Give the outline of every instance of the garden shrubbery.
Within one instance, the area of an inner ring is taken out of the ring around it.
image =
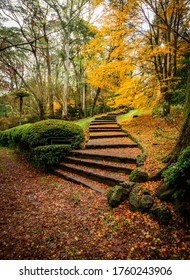
[[[184,215],[190,215],[190,146],[188,146],[180,155],[176,163],[172,163],[163,173],[164,177],[164,179],[167,189],[173,189],[174,191],[172,195],[172,199],[176,205],[178,209],[178,210],[182,211]]]
[[[68,155],[69,151],[71,150],[71,146],[69,145],[49,145],[45,146],[39,146],[33,149],[33,152],[31,156],[31,161],[35,166],[47,171],[48,170],[60,163],[64,156]]]
[[[73,123],[67,121],[57,120],[46,120],[44,121],[40,121],[33,124],[27,124],[16,127],[0,132],[0,145],[19,149],[32,162],[39,167],[45,168],[56,164],[68,153],[70,149],[79,148],[82,142],[84,142],[84,134],[83,129],[79,126]],[[63,137],[68,138],[72,141],[70,145],[47,145],[47,139],[50,137]]]

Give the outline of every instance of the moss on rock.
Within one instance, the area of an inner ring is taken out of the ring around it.
[[[140,182],[138,183],[142,182],[146,182],[148,178],[148,174],[146,172],[142,171],[141,171],[137,168],[135,169],[131,172],[131,173],[129,177],[129,180],[133,182]]]
[[[125,190],[122,186],[118,185],[115,186],[109,189],[106,195],[108,200],[109,205],[113,208],[119,206],[126,198],[127,200],[128,194],[129,196],[129,191]]]

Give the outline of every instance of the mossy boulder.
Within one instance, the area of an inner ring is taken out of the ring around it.
[[[126,190],[128,191],[128,194],[134,186],[136,184],[134,182],[126,181],[127,182],[120,183],[120,187],[121,186]]]
[[[115,186],[109,189],[106,195],[108,200],[108,204],[113,208],[118,206],[125,200],[126,200],[129,194],[129,191],[125,190],[122,186],[118,185]]]
[[[143,195],[139,202],[139,207],[142,211],[146,211],[150,209],[153,205],[154,201],[151,195],[146,194],[144,195]]]
[[[173,200],[172,199],[172,196],[175,191],[175,188],[171,188],[164,183],[162,183],[156,188],[155,192],[157,196],[160,200],[169,201]]]
[[[139,199],[138,195],[141,189],[141,185],[137,186],[135,186],[132,190],[129,195],[129,207],[131,211],[138,211],[139,209]]]
[[[145,188],[141,188],[143,187],[140,185],[136,185],[131,191],[129,195],[129,207],[131,211],[140,211],[144,212],[147,211],[148,213],[149,209],[153,206],[154,201],[149,190]]]
[[[170,221],[172,218],[172,216],[170,210],[167,205],[168,204],[163,203],[163,204],[155,206],[153,206],[150,210],[150,215],[159,222],[159,224],[167,225]]]
[[[137,161],[136,159],[137,163],[136,161],[137,167],[143,166],[141,165],[144,165],[144,163],[146,156],[142,154],[141,154],[137,156]]]
[[[142,182],[146,182],[148,178],[148,174],[146,172],[142,171],[137,168],[135,169],[131,172],[131,173],[129,177],[129,180],[133,182],[140,182],[138,183]]]

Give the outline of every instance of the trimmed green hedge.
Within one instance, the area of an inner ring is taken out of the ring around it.
[[[84,140],[84,134],[82,129],[77,125],[73,123],[67,121],[57,120],[47,120],[45,121],[41,121],[33,124],[28,127],[25,132],[23,136],[22,141],[23,146],[28,148],[32,148],[45,145],[47,141],[47,138],[52,136],[55,137],[68,137],[68,138],[72,137],[71,147],[76,148],[80,147],[81,142],[85,141]]]
[[[5,130],[0,132],[0,145],[15,148],[17,148],[22,141],[22,138],[23,132],[26,128],[30,126],[30,124],[24,124],[26,125],[19,126]]]
[[[69,145],[48,145],[46,146],[39,146],[33,149],[33,153],[31,155],[30,160],[35,166],[47,171],[61,162],[66,155],[68,155],[70,150],[71,150],[71,146]]]
[[[81,143],[84,141],[84,133],[82,128],[76,124],[67,121],[57,120],[46,120],[44,121],[37,122],[33,124],[28,124],[9,129],[1,132],[0,137],[0,144],[4,146],[16,147],[22,150],[29,150],[36,147],[46,145],[48,137],[65,137],[72,138],[71,147],[74,148],[79,148]]]
[[[0,145],[19,149],[20,151],[36,165],[41,167],[54,165],[58,163],[67,152],[72,149],[80,148],[81,143],[84,142],[85,138],[83,130],[80,126],[74,123],[66,121],[58,120],[53,120],[51,119],[37,122],[33,124],[27,124],[19,126],[0,132]],[[71,145],[47,145],[47,139],[50,137],[63,137],[71,139]]]

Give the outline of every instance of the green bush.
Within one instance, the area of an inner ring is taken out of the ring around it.
[[[130,173],[129,177],[129,181],[136,182],[146,182],[148,179],[148,174],[146,172],[142,171],[137,168],[135,169]]]
[[[84,134],[82,128],[76,124],[70,122],[58,120],[47,120],[43,121],[37,122],[33,124],[27,124],[15,127],[1,132],[0,137],[0,144],[4,146],[17,147],[22,151],[29,150],[39,146],[47,145],[47,139],[50,137],[64,137],[72,139],[71,144],[71,148],[76,148],[80,147],[80,145],[84,140]]]
[[[176,163],[171,164],[163,173],[165,184],[170,188],[176,188],[176,190],[172,197],[175,199],[181,197],[185,197],[190,196],[190,150],[190,146],[187,147],[187,148],[183,150]]]
[[[50,137],[61,137],[72,138],[71,146],[72,148],[76,148],[80,147],[80,145],[84,140],[84,134],[82,128],[75,124],[67,121],[57,120],[47,120],[38,122],[32,124],[24,131],[22,139],[22,144],[24,149],[29,148],[33,148],[38,146],[42,146],[47,144],[47,139]]]
[[[14,148],[18,148],[22,150],[22,140],[24,133],[30,125],[31,124],[24,124],[26,125],[19,126],[12,128],[6,130],[1,132],[0,135],[0,145],[9,147]]]
[[[8,146],[8,133],[7,133],[4,131],[0,131],[0,146]]]
[[[46,146],[39,146],[33,149],[33,153],[30,156],[30,160],[35,166],[47,171],[48,170],[53,167],[60,163],[60,162],[64,157],[64,156],[68,155],[70,150],[71,150],[71,146],[69,145],[48,145]]]
[[[31,124],[27,124],[19,126],[0,132],[0,145],[19,149],[25,156],[37,166],[46,169],[50,166],[52,166],[60,162],[61,159],[68,153],[70,149],[79,148],[81,144],[85,139],[83,129],[78,125],[67,121],[57,120],[45,120]],[[71,139],[71,145],[47,145],[47,139],[50,137],[63,137]]]

